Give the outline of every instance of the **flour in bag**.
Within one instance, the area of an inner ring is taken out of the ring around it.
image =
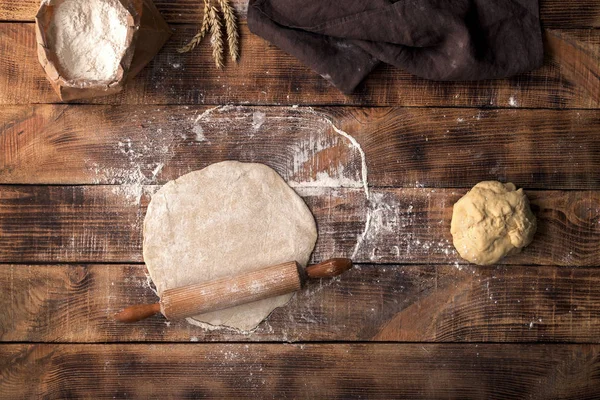
[[[128,25],[127,20],[128,13],[118,0],[65,0],[54,2],[55,12],[49,32],[49,45],[53,46],[58,58],[58,65],[59,73],[67,80],[85,80],[110,82],[116,79],[120,62],[126,49]]]

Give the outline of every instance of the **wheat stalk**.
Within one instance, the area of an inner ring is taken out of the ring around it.
[[[204,10],[202,23],[201,28],[198,33],[194,36],[190,42],[181,48],[177,50],[179,53],[183,53],[188,52],[194,49],[202,40],[205,36],[208,31],[209,25],[209,0],[204,0]]]
[[[224,64],[223,55],[224,51],[222,22],[221,17],[216,7],[211,4],[213,0],[204,0],[204,14],[200,30],[192,39],[189,43],[177,50],[178,52],[183,53],[193,50],[203,39],[210,32],[211,40],[212,54],[217,68],[222,69]],[[239,58],[239,35],[237,27],[237,21],[233,7],[229,4],[229,0],[216,0],[220,6],[225,24],[229,52],[231,59],[236,63]]]
[[[238,34],[236,17],[233,9],[227,0],[218,0],[222,10],[224,17],[227,35],[229,52],[231,59],[235,62],[237,62],[239,57],[239,34]]]
[[[210,27],[212,52],[216,67],[219,69],[223,68],[223,51],[222,29],[221,20],[216,8],[217,7],[211,6],[209,13],[209,21]]]

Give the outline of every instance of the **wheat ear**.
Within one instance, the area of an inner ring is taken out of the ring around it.
[[[223,69],[223,52],[222,27],[220,17],[215,6],[211,6],[209,13],[209,19],[211,38],[211,44],[213,51],[213,57],[215,64],[218,69]]]
[[[205,36],[208,31],[209,27],[209,0],[204,0],[204,7],[203,18],[200,30],[192,39],[189,43],[177,50],[179,53],[183,53],[188,52],[194,49],[202,40]]]
[[[235,13],[233,7],[229,4],[228,0],[218,0],[222,10],[224,17],[227,35],[229,52],[231,59],[235,62],[237,62],[239,57],[239,35],[237,27],[237,23]]]

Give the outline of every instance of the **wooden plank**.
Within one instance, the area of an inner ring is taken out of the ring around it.
[[[485,267],[441,265],[434,266],[360,265],[337,279],[312,283],[300,292],[284,307],[276,309],[253,333],[244,333],[229,329],[203,329],[181,321],[166,321],[161,315],[130,325],[114,322],[110,316],[131,304],[156,302],[144,265],[1,265],[0,270],[0,306],[4,311],[0,316],[0,342],[160,342],[269,341],[278,342],[345,341],[456,342],[564,342],[599,343],[600,335],[600,271],[596,268],[575,268],[520,266]]]
[[[141,262],[142,224],[147,203],[156,186],[6,186],[0,188],[0,262]],[[352,257],[357,262],[396,263],[447,263],[462,262],[453,248],[449,230],[453,204],[467,190],[406,188],[402,189],[372,188],[369,202],[361,189],[316,187],[297,188],[315,215],[320,234],[313,256],[315,262],[334,256]],[[597,266],[600,252],[600,191],[528,191],[539,226],[534,242],[521,254],[503,260],[507,264],[585,266]]]
[[[0,346],[0,390],[10,398],[124,398],[271,398],[385,398],[437,399],[445,398],[493,399],[524,398],[540,399],[555,398],[590,399],[600,396],[599,364],[600,345],[495,345],[351,344],[252,344],[106,345],[19,344]]]
[[[549,56],[556,60],[561,60],[560,65],[561,74],[566,77],[569,81],[574,83],[576,87],[584,88],[592,98],[600,99],[600,46],[590,46],[576,36],[550,30],[545,30],[546,49]]]
[[[568,2],[557,0],[542,0],[540,6],[540,16],[544,26],[551,28],[587,28],[600,27],[600,6],[596,0],[580,0],[576,2]],[[203,9],[202,2],[195,0],[153,0],[167,22],[172,23],[182,23],[197,24],[201,21]],[[0,5],[0,21],[27,21],[31,22],[39,6],[39,0],[1,0]],[[230,2],[236,10],[239,18],[245,19],[248,5],[246,0],[231,0]]]
[[[361,156],[350,140],[339,133],[340,129],[353,137],[361,146],[365,153],[369,184],[375,186],[469,188],[481,180],[510,181],[528,189],[600,189],[600,175],[589,172],[600,170],[600,112],[588,110],[501,110],[406,108],[361,108],[343,107],[315,109],[300,107],[229,107],[213,108],[193,106],[125,106],[38,105],[0,107],[0,183],[29,184],[123,184],[164,183],[186,173],[226,159],[266,163],[278,171],[286,180],[301,183],[334,180],[346,185],[361,187]]]
[[[228,65],[222,72],[214,68],[209,46],[205,42],[196,52],[180,54],[175,51],[196,33],[197,26],[181,25],[167,44],[148,67],[128,85],[125,91],[117,95],[89,100],[96,104],[300,104],[321,105],[342,104],[372,105],[501,107],[584,108],[600,108],[600,99],[591,96],[586,88],[560,74],[561,64],[572,63],[572,59],[561,59],[565,52],[555,52],[555,58],[548,57],[544,66],[532,72],[503,80],[464,82],[434,82],[421,79],[387,66],[380,68],[362,83],[353,95],[345,96],[318,75],[293,58],[248,31],[245,25],[241,25],[242,55],[239,65]],[[58,99],[45,78],[36,58],[34,27],[29,23],[2,23],[0,27],[0,51],[4,56],[0,61],[0,104],[55,103]],[[583,46],[600,46],[600,30],[570,30],[568,34],[576,36]]]

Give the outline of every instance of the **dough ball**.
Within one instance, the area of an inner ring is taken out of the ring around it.
[[[156,286],[159,296],[166,289],[179,287],[231,276],[294,260],[305,267],[316,243],[317,233],[314,217],[304,202],[273,169],[261,164],[225,161],[188,174],[166,184],[152,197],[144,222],[144,235],[143,254],[150,275]],[[293,294],[280,296],[193,317],[194,320],[215,325],[224,325],[246,331],[253,329],[274,309],[287,303]]]
[[[537,227],[536,219],[531,211],[528,199],[521,189],[517,190],[512,183],[503,184],[496,181],[485,181],[477,184],[464,196],[454,204],[451,228],[454,245],[461,257],[475,264],[484,265],[494,264],[506,256],[520,252],[522,248],[531,243]]]

